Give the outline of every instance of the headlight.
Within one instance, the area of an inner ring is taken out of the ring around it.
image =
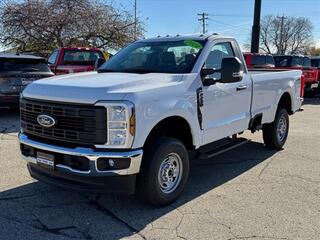
[[[134,108],[132,103],[128,102],[113,103],[103,102],[99,102],[96,106],[104,106],[107,110],[107,120],[108,140],[105,146],[109,146],[112,148],[130,148],[134,137],[135,127],[135,123]]]

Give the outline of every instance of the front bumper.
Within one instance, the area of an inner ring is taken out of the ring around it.
[[[64,187],[83,190],[81,186],[88,190],[92,190],[95,192],[101,187],[102,192],[109,191],[107,188],[110,184],[117,189],[111,189],[112,192],[122,192],[129,187],[127,186],[123,186],[125,182],[124,179],[131,179],[128,183],[129,185],[135,182],[135,176],[140,170],[143,152],[141,149],[129,151],[109,151],[87,148],[80,147],[74,148],[68,148],[44,143],[30,139],[27,135],[20,133],[19,136],[21,147],[27,146],[46,153],[59,154],[59,156],[78,157],[83,157],[89,160],[89,170],[83,170],[75,169],[67,165],[61,164],[56,164],[54,170],[48,169],[38,166],[36,157],[26,155],[22,152],[23,159],[27,161],[29,170],[31,176],[39,180]],[[122,160],[120,159],[130,159],[130,164],[128,168],[122,169],[102,171],[98,169],[97,160],[101,158]],[[120,183],[118,189],[116,182]]]

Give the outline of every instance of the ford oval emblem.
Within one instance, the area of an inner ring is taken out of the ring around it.
[[[56,123],[56,120],[52,117],[48,115],[44,114],[40,114],[42,115],[38,115],[37,120],[37,121],[41,126],[49,128],[49,127],[53,127]]]

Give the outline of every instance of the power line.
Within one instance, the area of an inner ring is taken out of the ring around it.
[[[206,32],[206,27],[207,23],[206,22],[209,18],[208,19],[208,14],[203,12],[204,13],[200,13],[197,15],[201,17],[197,20],[200,21],[202,24],[202,33],[205,34]]]

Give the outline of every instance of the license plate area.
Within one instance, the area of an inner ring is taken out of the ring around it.
[[[38,151],[37,150],[36,160],[38,165],[48,169],[53,170],[55,169],[55,160],[54,155]]]

